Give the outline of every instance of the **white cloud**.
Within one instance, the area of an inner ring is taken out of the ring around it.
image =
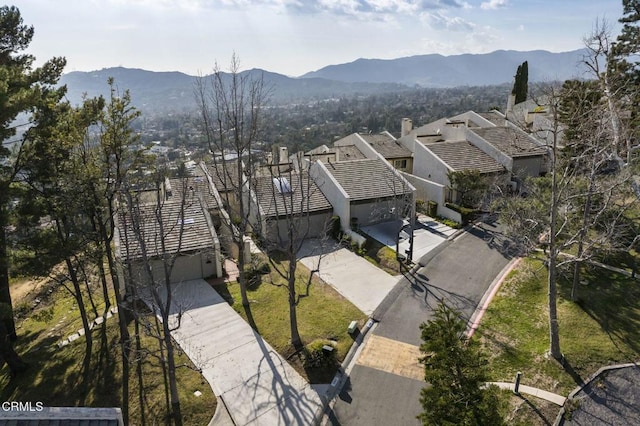
[[[423,15],[431,27],[435,29],[453,31],[472,31],[477,27],[474,23],[457,16],[453,17],[449,17],[442,13],[436,12],[434,13],[428,13]]]
[[[481,3],[480,7],[485,10],[491,10],[506,7],[508,4],[508,0],[490,0]]]

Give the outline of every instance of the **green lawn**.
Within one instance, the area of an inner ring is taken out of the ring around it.
[[[490,368],[492,381],[512,381],[517,371],[523,372],[522,383],[567,396],[576,386],[577,381],[586,379],[604,365],[637,361],[640,357],[640,286],[638,281],[600,268],[589,267],[582,276],[587,285],[581,285],[579,291],[580,303],[570,302],[570,273],[561,274],[558,290],[558,308],[561,349],[567,361],[566,368],[546,356],[549,345],[547,305],[547,270],[539,259],[528,258],[524,260],[502,286],[483,319],[475,338],[480,338],[490,356]],[[552,423],[558,407],[550,407],[553,414]],[[525,416],[523,421],[526,425],[532,419]],[[534,410],[520,410],[531,414]]]
[[[366,316],[331,287],[314,276],[308,294],[301,298],[297,308],[298,328],[304,344],[308,345],[315,341],[334,341],[337,362],[343,361],[354,340],[347,332],[347,327],[352,320],[356,320],[361,328],[366,320]],[[288,292],[285,287],[279,287],[273,284],[284,284],[284,280],[272,269],[269,274],[263,276],[260,284],[252,286],[248,293],[252,314],[259,332],[272,347],[290,361],[297,370],[313,383],[325,383],[331,380],[338,366],[334,364],[323,369],[304,368],[301,359],[295,355],[290,342]],[[246,319],[246,314],[242,306],[239,284],[232,283],[227,285],[219,285],[215,287],[227,300],[236,311]],[[299,294],[305,294],[310,270],[300,263],[297,270],[297,285]]]
[[[122,380],[118,339],[119,335],[116,315],[109,319],[104,326],[93,330],[93,350],[88,380],[84,380],[82,369],[85,351],[85,341],[84,336],[62,348],[57,349],[57,342],[81,328],[77,306],[70,294],[60,286],[56,288],[46,286],[38,297],[41,301],[36,308],[31,310],[32,302],[26,300],[15,303],[26,313],[17,323],[19,339],[15,349],[31,367],[26,373],[10,381],[7,366],[0,369],[0,401],[22,401],[43,402],[45,406],[66,406],[121,407],[120,392]],[[192,364],[185,355],[179,355],[176,363],[181,366],[178,372],[179,389],[185,425],[199,425],[208,423],[215,412],[216,400],[210,387],[201,375],[192,368]],[[166,412],[164,408],[164,387],[161,370],[156,359],[148,354],[143,361],[144,388],[146,395],[147,424],[162,424]],[[130,398],[131,424],[141,424],[135,364],[131,363]],[[155,339],[142,335],[142,347],[154,349],[157,345]],[[193,393],[198,389],[203,395],[197,398]],[[129,329],[133,336],[134,330],[132,324]]]

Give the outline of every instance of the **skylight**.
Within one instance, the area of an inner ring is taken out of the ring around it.
[[[290,183],[286,177],[274,177],[273,179],[273,183],[274,185],[277,189],[279,193],[283,194],[287,194],[292,192],[292,189]]]

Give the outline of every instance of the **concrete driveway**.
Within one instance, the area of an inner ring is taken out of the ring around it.
[[[333,240],[327,241],[311,239],[304,242],[303,247],[297,255],[301,262],[311,270],[319,270],[318,275],[325,282],[329,284],[364,313],[369,317],[396,284],[398,279],[381,270],[363,258],[340,246]]]
[[[248,325],[205,280],[194,280],[173,285],[173,299],[170,322],[176,323],[178,314],[182,313],[180,327],[172,333],[173,337],[211,385],[220,405],[226,408],[234,425],[309,425],[314,423],[315,417],[322,406],[320,396],[283,358]]]
[[[414,242],[413,259],[415,262],[438,246],[457,231],[445,225],[438,222],[427,216],[419,215],[414,228]],[[363,232],[381,243],[386,245],[396,251],[396,239],[403,221],[395,220],[374,225],[362,227]],[[399,249],[399,254],[405,254],[409,248],[410,243],[407,232],[402,231]]]

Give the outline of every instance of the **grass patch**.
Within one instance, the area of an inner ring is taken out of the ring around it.
[[[357,320],[360,327],[364,325],[366,316],[330,286],[314,276],[307,295],[306,286],[309,276],[309,271],[304,265],[298,264],[296,276],[297,291],[302,295],[297,308],[298,327],[300,335],[305,345],[320,341],[335,341],[335,362],[317,367],[304,366],[302,357],[293,356],[294,351],[290,343],[288,293],[287,289],[273,284],[285,284],[284,280],[272,269],[267,275],[263,275],[261,284],[250,287],[248,294],[251,305],[251,311],[259,332],[275,350],[290,361],[296,369],[312,383],[329,383],[338,369],[338,363],[344,359],[354,340],[347,332],[347,327],[352,320]],[[246,315],[242,305],[239,284],[233,283],[215,287],[238,313],[246,319]],[[286,261],[281,261],[282,266],[286,266]]]
[[[523,373],[522,383],[560,394],[565,396],[576,387],[579,380],[585,380],[602,366],[611,364],[637,361],[640,353],[640,287],[634,279],[596,267],[588,267],[583,273],[582,279],[589,285],[580,285],[580,303],[570,302],[571,278],[570,273],[560,274],[558,286],[558,309],[561,349],[567,361],[565,369],[558,362],[545,356],[549,346],[547,298],[547,270],[539,259],[530,258],[524,260],[505,282],[489,307],[475,336],[481,340],[490,356],[490,374],[493,381],[513,381],[517,370]]]
[[[72,296],[60,286],[46,286],[38,294],[39,303],[34,307],[31,299],[15,302],[26,304],[24,316],[17,321],[19,339],[15,346],[16,350],[30,366],[28,372],[10,381],[7,366],[0,368],[0,401],[40,401],[46,406],[120,407],[122,377],[118,326],[116,315],[93,331],[93,346],[89,374],[83,374],[82,367],[85,354],[85,337],[81,338],[58,350],[57,344],[61,339],[77,331],[81,326],[79,314]],[[184,354],[179,353],[175,363],[180,366],[178,370],[178,384],[185,426],[207,424],[215,411],[216,401],[211,388],[199,372],[195,371],[190,361]],[[161,369],[155,357],[145,354],[143,360],[143,371],[147,424],[164,424],[166,413],[164,398],[164,386]],[[138,402],[138,383],[135,373],[135,363],[130,365],[130,424],[141,424],[141,411]],[[156,351],[157,343],[154,338],[142,335],[142,346],[150,351]],[[203,393],[199,398],[192,394],[197,390]],[[134,330],[131,324],[130,331],[133,337]]]
[[[391,275],[396,276],[400,274],[399,269],[398,271],[399,266],[396,254],[396,251],[374,239],[368,236],[364,249],[364,253],[363,257],[372,264]]]

